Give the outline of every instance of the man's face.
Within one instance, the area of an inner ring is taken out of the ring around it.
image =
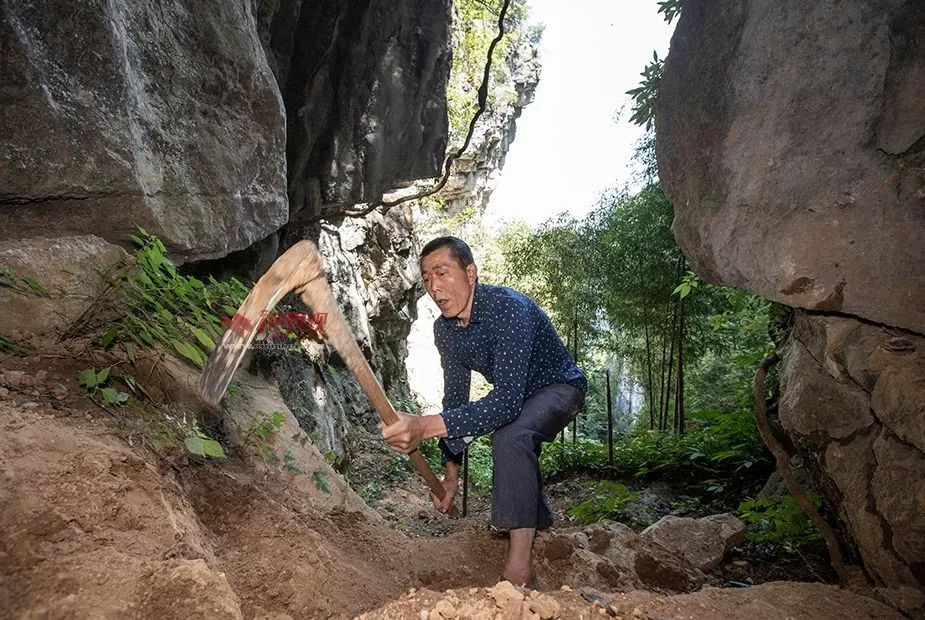
[[[421,273],[425,287],[428,293],[440,309],[444,317],[454,317],[467,318],[471,311],[470,304],[477,275],[477,267],[473,264],[464,269],[453,255],[449,247],[442,247],[426,256],[420,263]],[[464,310],[468,311],[460,315]]]

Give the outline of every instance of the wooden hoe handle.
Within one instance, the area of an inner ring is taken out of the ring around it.
[[[204,368],[200,380],[200,392],[207,402],[217,405],[259,329],[261,322],[285,294],[294,290],[315,313],[325,313],[324,332],[327,339],[335,348],[372,403],[382,421],[389,426],[398,420],[394,409],[361,351],[329,287],[320,254],[313,242],[303,239],[280,256],[255,285],[234,317],[232,323]],[[433,493],[442,501],[445,496],[445,488],[427,464],[418,449],[408,455],[414,467],[425,480]]]

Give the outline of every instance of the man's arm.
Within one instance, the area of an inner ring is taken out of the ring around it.
[[[442,402],[444,412],[462,406],[469,401],[471,382],[471,370],[462,366],[447,349],[447,345],[442,338],[436,322],[434,328],[435,341],[440,357],[444,380],[444,394]],[[445,466],[450,461],[456,464],[461,463],[461,456],[452,452],[445,443],[446,429],[444,424],[438,443],[443,455],[442,461]]]
[[[398,422],[386,427],[380,423],[384,440],[394,449],[400,452],[408,453],[417,448],[422,441],[433,438],[443,438],[448,436],[442,415],[414,416],[398,411]],[[456,360],[452,352],[443,338],[439,326],[439,318],[434,325],[435,342],[440,355],[444,378],[444,392],[443,403],[444,409],[461,406],[468,401],[470,387],[471,371]],[[448,460],[458,463],[460,458],[449,450],[441,439],[439,443],[443,456],[443,464],[446,465]]]
[[[495,325],[495,345],[493,353],[494,365],[493,371],[494,387],[488,394],[477,401],[444,410],[442,416],[448,438],[444,443],[453,454],[460,454],[474,437],[488,433],[513,421],[520,413],[524,399],[534,336],[534,328],[529,308],[514,299],[505,301],[499,324]]]

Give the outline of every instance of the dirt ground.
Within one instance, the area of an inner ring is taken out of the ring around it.
[[[540,572],[541,580],[561,608],[552,615],[495,607],[489,590],[498,580],[506,543],[490,533],[478,516],[449,524],[446,536],[409,537],[372,511],[333,506],[331,497],[282,475],[269,474],[231,451],[227,459],[211,460],[158,451],[150,433],[143,432],[144,419],[128,423],[121,415],[94,405],[76,382],[77,372],[88,363],[55,354],[45,357],[0,359],[0,618],[162,618],[175,616],[217,618],[344,618],[368,612],[368,617],[464,617],[467,608],[452,616],[434,610],[443,597],[468,598],[473,610],[482,602],[487,617],[583,617],[592,612],[619,615],[611,594],[595,594],[578,583],[567,584],[573,591],[558,590],[569,571]],[[854,617],[889,617],[890,609],[864,598],[862,604],[833,587],[825,596],[797,597],[791,611],[835,618],[832,598],[858,610],[875,610],[882,615]],[[626,617],[670,618],[707,600],[639,593]],[[744,604],[773,608],[774,595],[756,602],[747,589],[722,591],[726,612]],[[408,491],[403,514],[418,515],[428,508],[421,496]]]

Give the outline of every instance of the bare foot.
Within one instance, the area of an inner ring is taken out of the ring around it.
[[[503,579],[509,581],[516,586],[523,587],[530,587],[535,581],[535,574],[531,566],[523,567],[513,567],[509,565],[505,569],[502,576]]]

